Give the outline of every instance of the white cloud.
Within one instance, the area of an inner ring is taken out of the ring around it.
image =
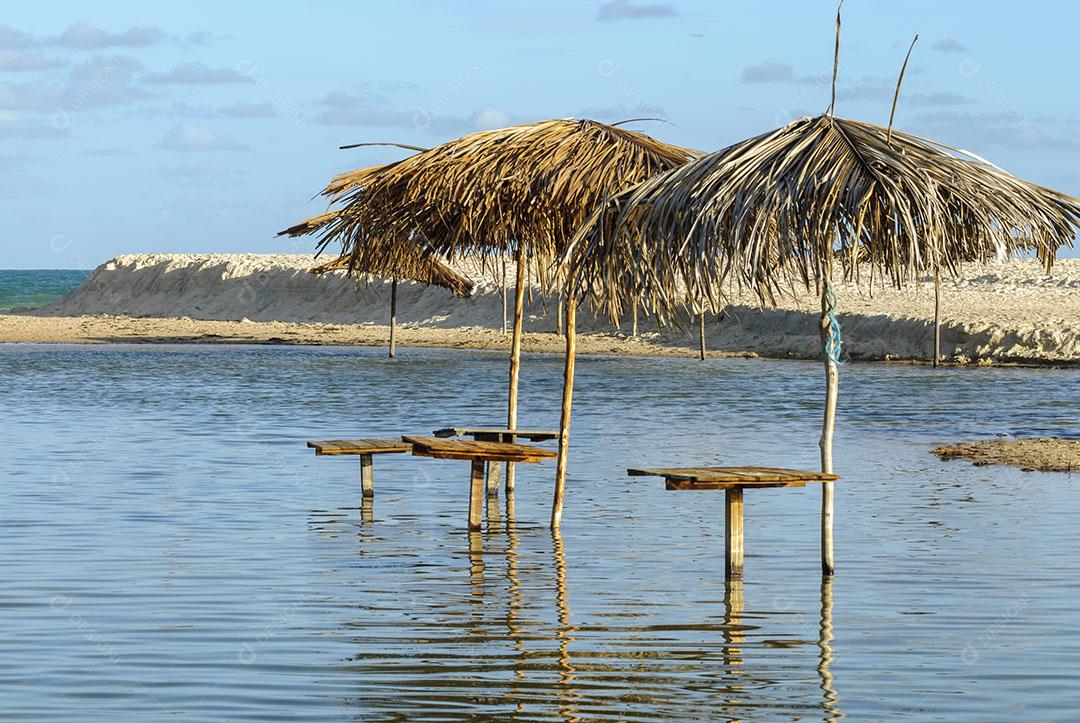
[[[614,21],[630,19],[663,18],[677,16],[679,12],[666,3],[638,3],[631,0],[610,0],[612,1],[601,4],[598,11],[597,20],[602,21]]]
[[[160,43],[166,36],[160,27],[134,27],[122,32],[114,33],[83,22],[70,26],[52,41],[58,46],[83,50],[91,50],[118,47],[142,47]]]
[[[797,80],[795,69],[792,65],[771,58],[759,64],[748,66],[743,68],[740,78],[744,83],[760,83],[793,82]]]
[[[511,124],[511,117],[509,113],[500,109],[488,106],[477,111],[472,116],[471,120],[473,127],[479,130],[487,130],[505,127]]]
[[[954,38],[944,38],[934,43],[931,47],[932,50],[943,53],[962,53],[969,52],[968,48]]]
[[[218,133],[207,128],[186,123],[182,123],[173,127],[158,146],[163,149],[186,152],[193,152],[250,150],[250,147],[230,136]]]
[[[253,82],[252,78],[239,72],[233,68],[212,68],[202,62],[188,62],[179,64],[171,70],[163,73],[150,73],[145,78],[146,82],[156,84],[201,85],[206,84],[247,83]]]
[[[49,69],[60,66],[59,62],[36,51],[17,49],[0,49],[0,71],[15,72],[36,71]]]
[[[50,123],[35,119],[25,118],[9,111],[0,111],[0,138],[20,138],[24,139],[37,138],[55,138],[64,136],[68,134],[67,128]]]

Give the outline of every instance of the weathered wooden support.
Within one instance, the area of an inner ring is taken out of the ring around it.
[[[838,395],[839,373],[837,365],[829,353],[828,344],[833,332],[830,314],[830,292],[827,280],[823,285],[821,304],[820,335],[826,375],[826,392],[821,436],[819,442],[821,461],[821,471],[826,474],[833,474],[833,439]],[[821,557],[823,574],[832,575],[835,571],[834,544],[833,528],[835,483],[827,480],[822,486],[821,525]]]
[[[509,388],[507,414],[507,429],[516,429],[517,423],[519,381],[523,325],[523,314],[527,257],[524,249],[518,249],[517,256],[517,265],[515,291],[515,302],[509,378]],[[515,479],[515,467],[513,462],[506,462],[506,489],[508,494],[514,489]]]
[[[508,332],[508,316],[507,293],[506,285],[507,265],[506,254],[502,255],[502,271],[500,281],[500,293],[502,308],[502,334],[505,336]]]
[[[484,468],[485,464],[482,459],[473,459],[471,465],[468,529],[472,531],[479,531],[481,527],[482,517],[484,506]]]
[[[391,284],[390,328],[389,350],[388,353],[389,358],[396,358],[396,352],[397,313],[397,303],[398,281],[395,277]]]
[[[940,338],[941,319],[940,314],[940,293],[941,289],[940,278],[940,268],[935,264],[934,285],[934,345],[932,367],[937,368],[941,359]]]
[[[487,463],[486,476],[486,493],[488,497],[497,497],[501,474],[501,464],[498,462],[491,461]]]
[[[733,487],[725,490],[725,577],[729,580],[743,578],[744,554],[744,502],[743,487]]]
[[[366,498],[370,498],[374,496],[373,468],[373,460],[371,454],[360,454],[360,472],[362,497]]]
[[[706,358],[705,324],[705,310],[703,306],[699,316],[699,354],[700,360],[704,361]]]
[[[572,402],[576,356],[576,295],[572,281],[567,283],[565,322],[565,342],[564,383],[560,422],[559,444],[557,458],[556,475],[551,520],[551,529],[559,529],[561,522],[566,482]]]

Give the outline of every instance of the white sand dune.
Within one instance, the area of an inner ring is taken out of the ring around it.
[[[385,325],[388,317],[389,281],[374,278],[359,283],[340,274],[317,277],[307,272],[313,261],[309,255],[210,254],[140,254],[117,257],[96,269],[81,288],[36,314],[50,317],[122,316],[314,324]],[[1061,260],[1050,277],[1034,261],[1014,261],[970,268],[961,279],[944,281],[942,352],[961,361],[1080,362],[1080,259]],[[931,352],[933,296],[931,280],[909,290],[839,284],[837,291],[846,352],[853,359],[927,359]],[[722,320],[710,315],[706,326],[709,350],[721,352],[755,352],[763,356],[816,358],[818,342],[815,324],[819,301],[812,293],[801,292],[779,300],[779,309],[761,308],[750,295],[734,293]],[[448,291],[407,281],[399,285],[399,320],[419,339],[426,328],[446,340],[454,329],[463,334],[501,328],[502,310],[498,284],[491,274],[483,274],[476,263],[462,263],[459,268],[478,283],[473,299],[455,299]],[[658,332],[655,323],[642,315],[640,329],[649,346],[689,348],[696,346],[695,325]],[[556,304],[533,288],[525,322],[529,332],[554,332]],[[583,311],[578,327],[585,334],[620,335],[606,320],[597,320]],[[632,347],[610,349],[630,353],[648,351]]]

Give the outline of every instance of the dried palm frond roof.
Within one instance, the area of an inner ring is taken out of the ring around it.
[[[693,151],[656,140],[647,135],[591,120],[557,119],[470,134],[397,162],[362,169],[337,177],[324,192],[342,203],[342,214],[321,227],[320,249],[336,240],[361,268],[371,257],[399,257],[413,252],[408,243],[417,235],[438,252],[452,257],[467,252],[511,252],[524,247],[543,268],[558,254],[589,213],[609,197],[653,175],[681,165],[700,155]]]
[[[368,274],[384,278],[405,279],[449,289],[458,298],[468,298],[473,292],[475,283],[439,259],[434,252],[413,242],[414,253],[392,262],[388,260],[370,262],[363,267],[351,265],[349,256],[343,255],[310,269],[311,273],[320,274],[344,270],[350,275]],[[279,235],[301,236],[318,230],[336,217],[341,211],[334,210],[308,219],[283,231]]]
[[[802,119],[721,150],[642,182],[594,212],[577,234],[561,260],[574,271],[581,291],[613,315],[619,315],[625,300],[641,296],[660,313],[670,314],[688,298],[718,299],[729,282],[751,288],[766,300],[788,283],[819,284],[831,275],[834,258],[840,258],[846,277],[857,276],[860,263],[867,263],[898,287],[937,266],[954,273],[959,262],[1033,248],[1048,269],[1060,247],[1071,244],[1080,221],[1080,200],[1014,177],[976,156],[917,136],[827,114]]]

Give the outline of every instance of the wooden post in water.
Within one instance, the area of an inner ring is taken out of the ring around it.
[[[699,316],[699,352],[700,360],[704,361],[706,357],[705,328],[705,311],[703,306]]]
[[[744,543],[743,517],[744,503],[743,489],[739,486],[725,490],[725,574],[727,580],[743,578]]]
[[[934,345],[932,366],[937,369],[941,357],[940,344],[940,292],[941,288],[940,281],[940,267],[935,262],[934,285]]]
[[[484,460],[477,459],[472,461],[471,466],[468,528],[470,532],[480,530],[485,498],[484,491]]]
[[[515,302],[509,378],[509,388],[507,414],[507,428],[511,430],[516,429],[517,423],[519,377],[522,340],[522,333],[525,284],[525,275],[527,259],[523,248],[519,248],[517,254],[517,265],[515,291]],[[512,493],[515,485],[515,464],[511,462],[506,462],[506,473],[505,487],[507,495]]]
[[[571,278],[566,285],[565,314],[565,344],[564,383],[560,422],[560,430],[554,494],[551,521],[551,529],[557,530],[561,523],[567,471],[569,436],[576,356],[576,294]]]
[[[391,288],[391,312],[390,323],[389,358],[395,358],[396,354],[397,307],[397,301],[398,279],[393,278]]]
[[[362,494],[362,498],[370,498],[374,496],[373,479],[373,464],[372,455],[363,453],[360,457],[360,471]]]
[[[821,471],[828,474],[833,474],[833,462],[832,453],[839,380],[839,369],[829,353],[828,347],[832,332],[832,321],[829,313],[831,309],[831,291],[827,278],[823,283],[821,303],[820,336],[826,374],[826,392],[822,431],[819,443],[821,460]],[[832,575],[835,571],[833,528],[834,502],[834,482],[828,481],[822,483],[821,532],[821,554],[823,575]]]

